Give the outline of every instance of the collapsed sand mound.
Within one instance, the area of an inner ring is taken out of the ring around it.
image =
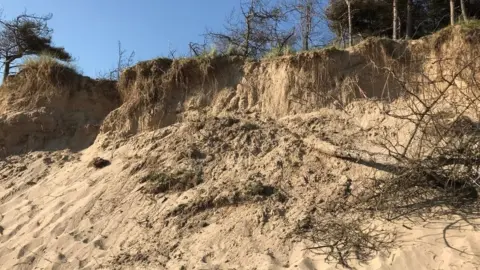
[[[23,156],[12,156],[2,166],[1,175],[7,175],[2,184],[0,206],[3,234],[0,238],[0,258],[6,268],[61,267],[67,269],[233,269],[333,269],[340,262],[322,250],[308,249],[319,245],[322,221],[330,221],[332,215],[355,203],[357,197],[370,185],[368,178],[379,174],[376,167],[326,155],[313,142],[319,142],[344,149],[371,149],[377,139],[375,135],[386,127],[399,124],[393,119],[385,119],[375,102],[353,104],[346,112],[324,108],[317,112],[286,117],[279,120],[264,118],[259,114],[238,114],[219,117],[200,117],[134,136],[115,145],[104,147],[108,136],[100,135],[95,145],[78,154],[63,152],[38,152]],[[359,252],[348,254],[348,265],[360,267],[402,269],[407,265],[414,267],[421,265],[460,266],[469,269],[475,266],[475,228],[461,221],[463,238],[445,222],[432,223],[426,228],[419,227],[420,219],[382,224],[372,212],[371,222],[377,224],[373,233],[387,237],[383,244],[377,239],[370,239],[370,232],[365,231],[365,237],[374,245],[370,250],[360,241],[358,247],[346,247]],[[333,241],[355,239],[358,228],[352,221],[346,235],[331,236]],[[112,163],[100,170],[88,165],[97,155],[107,159]],[[376,126],[363,128],[361,120],[350,113],[364,111]],[[449,245],[462,249],[463,256],[437,242],[444,228]],[[352,182],[349,195],[345,196],[348,179]]]
[[[10,77],[0,90],[0,111],[2,115],[0,119],[0,155],[4,156],[9,154],[41,149],[56,150],[66,148],[77,150],[87,147],[93,143],[103,120],[107,114],[118,106],[120,101],[115,82],[110,81],[94,80],[80,75],[70,68],[54,61],[39,60],[38,62],[30,63],[16,75]]]

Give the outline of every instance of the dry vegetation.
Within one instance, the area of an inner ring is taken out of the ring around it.
[[[48,92],[66,86],[79,75],[77,68],[71,64],[62,62],[54,58],[47,55],[41,55],[39,56],[32,56],[25,59],[20,68],[18,74],[10,76],[7,82],[7,87],[18,87],[20,83],[24,89],[34,89],[40,92],[41,91]],[[17,91],[22,92],[22,88]]]
[[[444,30],[426,42],[432,42],[435,49],[434,56],[423,54],[421,61],[411,58],[406,67],[415,67],[415,72],[404,71],[405,63],[391,62],[389,66],[377,67],[393,79],[402,87],[403,93],[397,102],[387,103],[380,108],[387,117],[398,120],[402,124],[394,129],[385,129],[377,139],[377,143],[394,163],[368,160],[365,154],[356,157],[353,153],[340,154],[325,150],[324,153],[367,165],[386,172],[380,177],[376,175],[369,179],[364,179],[362,191],[353,196],[347,193],[343,202],[338,200],[330,201],[317,215],[313,214],[306,224],[299,231],[309,236],[313,244],[309,249],[325,255],[327,260],[333,260],[349,269],[351,260],[366,261],[375,254],[387,251],[394,247],[395,231],[372,225],[372,221],[395,222],[406,220],[417,220],[429,221],[437,219],[454,218],[453,222],[444,229],[443,240],[448,247],[452,247],[446,235],[449,228],[461,220],[479,230],[480,206],[478,193],[480,189],[480,103],[480,76],[478,72],[480,63],[480,51],[468,45],[473,37],[480,33],[479,29],[466,29],[462,27],[459,32],[467,37],[466,44],[455,44],[468,49],[468,53],[455,54],[451,57],[445,53],[446,38],[456,37],[452,33],[448,34],[453,28]]]
[[[130,135],[142,130],[148,130],[161,128],[176,122],[179,114],[185,111],[184,103],[189,97],[196,96],[195,101],[190,105],[199,109],[213,99],[215,94],[226,86],[235,85],[239,76],[239,71],[243,62],[242,58],[233,56],[201,56],[193,58],[168,59],[162,58],[141,63],[124,71],[123,75],[119,82],[119,91],[124,102],[118,113],[106,119],[104,127],[105,132],[115,129],[122,130],[123,135]],[[124,117],[128,118],[133,115],[138,119],[138,124],[125,128],[125,119],[119,119]]]
[[[152,172],[147,175],[140,180],[140,183],[148,182],[145,188],[146,193],[156,194],[168,192],[179,192],[187,190],[196,186],[203,182],[203,177],[201,171],[194,172],[190,171],[181,171],[174,174],[159,172]]]
[[[114,83],[106,80],[94,81],[81,75],[78,70],[73,64],[59,61],[54,58],[47,55],[42,55],[35,57],[27,57],[19,68],[18,74],[10,75],[5,83],[1,86],[2,98],[9,98],[14,102],[18,102],[13,106],[8,106],[19,110],[26,107],[31,109],[43,106],[56,106],[70,94],[81,91],[86,88],[93,88],[101,94],[108,95],[114,102],[118,100]]]
[[[102,121],[107,114],[119,105],[119,99],[115,81],[95,80],[80,75],[76,68],[70,64],[59,61],[47,55],[42,56],[26,58],[20,67],[17,74],[9,76],[5,83],[0,86],[0,112],[4,113],[4,117],[0,119],[0,126],[3,132],[0,133],[0,147],[3,156],[10,153],[20,153],[42,148],[50,142],[57,140],[60,143],[51,143],[53,149],[69,147],[73,149],[80,149],[92,144],[97,134]]]

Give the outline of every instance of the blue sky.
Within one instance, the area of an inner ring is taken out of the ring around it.
[[[0,0],[0,6],[3,10],[3,16],[8,19],[20,14],[26,9],[28,13],[34,13],[38,15],[53,13],[53,17],[48,26],[54,29],[54,41],[56,45],[65,47],[77,60],[75,64],[82,70],[84,75],[95,76],[100,72],[114,67],[117,56],[117,42],[121,40],[123,48],[136,51],[135,60],[145,60],[161,56],[166,56],[171,49],[176,49],[179,54],[188,53],[188,43],[192,41],[199,42],[204,41],[202,35],[207,27],[216,30],[221,30],[226,17],[240,1],[233,0],[86,0]]]

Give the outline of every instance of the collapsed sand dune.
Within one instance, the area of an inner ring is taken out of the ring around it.
[[[197,133],[198,123],[182,123],[133,137],[116,149],[103,149],[99,143],[79,153],[63,152],[35,152],[28,155],[10,157],[7,163],[2,164],[4,179],[0,210],[2,214],[1,259],[4,268],[32,269],[36,267],[62,269],[116,268],[165,269],[318,269],[334,269],[337,263],[326,264],[325,257],[309,252],[310,242],[296,233],[315,209],[331,199],[341,201],[346,177],[353,179],[355,194],[363,179],[373,173],[373,169],[354,163],[326,156],[304,142],[297,133],[300,127],[312,131],[320,128],[326,135],[320,140],[338,144],[364,144],[369,136],[357,128],[339,129],[339,121],[346,121],[344,116],[334,111],[324,110],[323,112],[286,120],[281,124],[247,117],[206,119],[205,126]],[[382,251],[368,263],[359,267],[367,269],[399,269],[404,268],[431,269],[436,267],[475,269],[479,264],[476,228],[453,216],[451,220],[407,220],[384,225],[386,230],[395,230],[398,237],[391,249]],[[159,190],[152,189],[145,177],[159,177],[163,175],[180,179],[188,173],[200,178],[188,184],[172,184]],[[99,170],[89,165],[96,155],[111,160],[111,165]],[[347,133],[356,134],[356,141]]]
[[[349,51],[330,50],[255,62],[232,58],[166,60],[162,59],[141,63],[125,72],[117,88],[113,83],[93,81],[78,76],[75,88],[54,82],[46,88],[54,91],[35,94],[35,85],[22,84],[22,77],[17,77],[16,87],[23,86],[20,96],[2,98],[2,111],[0,141],[5,149],[0,165],[0,264],[2,269],[330,269],[342,268],[375,269],[476,269],[480,267],[478,232],[478,203],[470,201],[448,215],[434,214],[436,207],[430,207],[420,214],[406,214],[400,218],[383,217],[378,205],[355,208],[371,189],[386,190],[376,186],[374,181],[395,173],[400,167],[397,160],[382,147],[385,138],[395,139],[401,146],[408,142],[413,128],[406,120],[392,115],[392,109],[404,110],[413,104],[402,94],[402,84],[381,72],[380,66],[406,70],[405,62],[418,58],[413,54],[435,45],[434,55],[446,49],[462,35],[452,36],[439,45],[435,37],[411,44],[380,40],[371,40]],[[459,99],[459,94],[438,102],[441,112],[452,111],[452,99]],[[429,63],[413,62],[416,69],[428,70],[432,78],[436,74]],[[463,110],[474,122],[479,122],[473,113],[479,102]],[[86,136],[78,133],[85,124],[97,125]],[[108,160],[101,168],[91,162],[98,157]],[[460,91],[468,81],[460,81],[451,91]]]

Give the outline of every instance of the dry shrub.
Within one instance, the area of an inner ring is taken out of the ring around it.
[[[394,221],[409,219],[415,220],[442,219],[453,216],[459,217],[476,228],[480,226],[471,220],[480,218],[480,203],[478,199],[480,188],[480,54],[476,46],[467,42],[458,45],[457,40],[466,38],[464,33],[448,30],[451,34],[440,33],[430,45],[429,54],[412,57],[410,61],[400,65],[396,63],[376,67],[403,87],[402,98],[397,102],[390,104],[384,104],[384,113],[390,118],[405,125],[394,125],[395,130],[386,130],[378,139],[378,143],[396,164],[371,163],[367,165],[386,172],[380,177],[362,180],[362,189],[353,195],[342,198],[334,198],[327,202],[321,210],[309,215],[309,222],[302,224],[299,231],[309,236],[313,244],[309,249],[325,255],[327,260],[333,260],[345,267],[351,268],[352,260],[366,261],[378,252],[387,251],[393,246],[396,232],[368,226],[375,219]],[[450,225],[446,226],[443,237],[446,244],[450,248],[446,233]],[[401,65],[417,67],[415,72],[401,67]],[[443,52],[444,48],[451,48],[457,46],[457,51]],[[361,160],[349,160],[363,164]]]
[[[141,62],[134,66],[129,68],[122,72],[119,82],[119,88],[123,102],[133,98],[129,95],[136,94],[131,91],[138,91],[136,88],[142,87],[142,85],[133,85],[136,83],[153,83],[153,81],[148,81],[149,78],[153,78],[160,77],[167,72],[170,68],[172,64],[173,60],[165,58],[160,58],[153,60],[149,61]],[[135,97],[136,99],[141,98],[139,97]]]
[[[59,96],[63,96],[77,86],[82,77],[73,66],[66,63],[60,62],[51,57],[44,55],[40,55],[42,56],[27,58],[24,62],[17,74],[10,76],[1,88],[5,95],[13,95],[18,99],[23,99],[23,105],[28,106],[34,106],[39,102],[44,103],[50,101],[54,98]]]
[[[172,60],[163,58],[140,63],[124,71],[119,82],[119,90],[123,100],[123,104],[113,117],[107,118],[103,127],[105,132],[116,129],[123,136],[145,130],[160,128],[176,122],[184,110],[185,102],[198,96],[199,109],[212,100],[215,93],[226,87],[237,85],[243,62],[243,58],[226,56],[215,56],[209,57],[184,58]],[[136,123],[131,125],[125,125],[125,123]]]
[[[76,67],[71,64],[59,61],[54,58],[47,55],[41,55],[37,57],[30,57],[25,59],[18,74],[11,78],[14,81],[22,80],[22,82],[31,82],[32,84],[36,83],[38,91],[47,90],[49,89],[47,83],[51,84],[51,86],[63,86],[69,83],[69,81],[81,75],[78,72]]]
[[[366,263],[379,253],[388,251],[392,248],[396,237],[395,231],[391,231],[385,230],[370,223],[366,223],[364,219],[344,215],[338,216],[327,215],[317,218],[310,224],[304,224],[304,228],[299,228],[314,244],[307,249],[317,255],[325,255],[325,262],[334,262],[346,268],[352,269],[352,260],[362,263]]]
[[[141,183],[147,182],[145,188],[145,192],[152,194],[157,194],[167,192],[179,192],[187,190],[192,188],[202,183],[203,183],[203,175],[202,171],[183,171],[173,174],[161,172],[152,172],[147,175],[140,180]]]
[[[464,44],[448,56],[436,50],[434,59],[425,58],[427,69],[420,73],[407,76],[388,70],[405,88],[405,97],[399,105],[389,107],[385,113],[390,117],[406,123],[406,126],[389,132],[392,136],[385,133],[379,143],[391,157],[398,161],[396,167],[390,171],[388,177],[372,179],[370,190],[356,203],[366,208],[376,210],[389,220],[412,217],[439,218],[448,215],[461,215],[468,218],[480,217],[478,195],[480,184],[480,126],[478,122],[480,118],[480,82],[478,74],[480,59],[480,53],[475,49],[476,45],[470,50]],[[432,50],[450,46],[453,41],[458,39],[452,29],[436,33],[443,38],[435,37],[436,43],[432,43]],[[461,32],[459,37],[464,38]]]
[[[167,217],[174,217],[178,216],[182,221],[209,209],[219,208],[239,205],[257,202],[268,203],[278,203],[282,204],[288,202],[288,197],[287,193],[277,187],[264,184],[257,180],[251,180],[235,185],[230,185],[218,187],[215,187],[207,191],[203,195],[198,197],[194,200],[186,204],[180,204],[167,215]]]
[[[210,86],[215,85],[215,73],[217,73],[230,64],[240,60],[238,57],[215,56],[216,57],[204,57],[172,59],[162,58],[150,61],[142,62],[126,70],[122,75],[119,84],[120,91],[124,100],[136,104],[147,106],[155,104],[172,92],[172,94],[186,95],[192,87]]]

